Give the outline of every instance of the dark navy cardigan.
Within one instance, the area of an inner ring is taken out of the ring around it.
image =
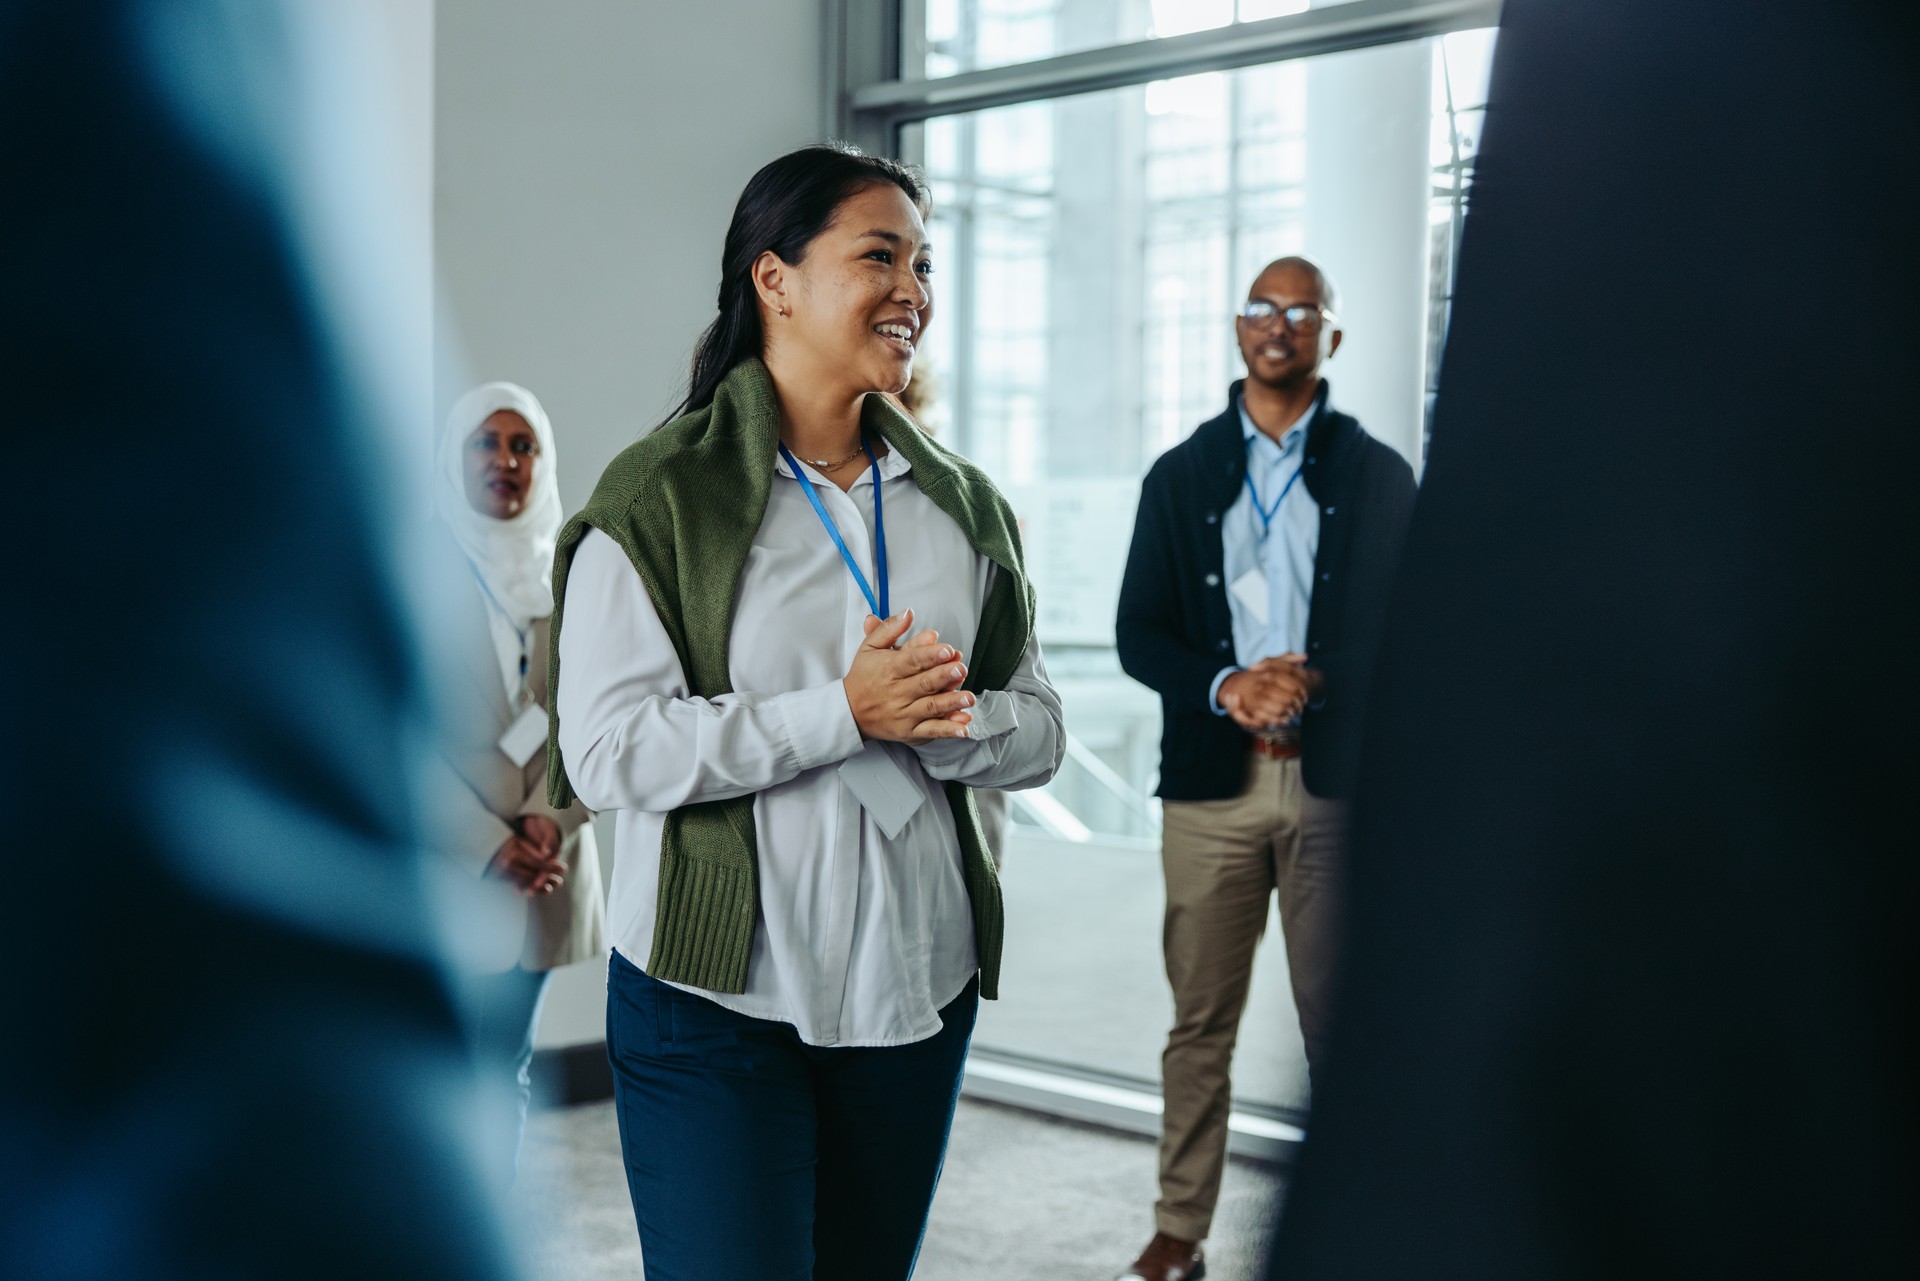
[[[1235,797],[1245,785],[1249,756],[1247,733],[1209,708],[1209,686],[1222,668],[1236,663],[1220,524],[1243,488],[1246,454],[1236,381],[1226,410],[1156,460],[1144,482],[1118,607],[1117,644],[1123,670],[1161,695],[1164,716],[1159,796],[1169,801]],[[1310,665],[1324,673],[1324,685],[1302,720],[1302,763],[1307,790],[1322,797],[1345,797],[1353,789],[1369,674],[1381,635],[1389,588],[1416,490],[1410,466],[1396,451],[1369,436],[1353,417],[1327,408],[1328,385],[1323,383],[1306,444],[1303,483],[1322,511],[1307,636]]]

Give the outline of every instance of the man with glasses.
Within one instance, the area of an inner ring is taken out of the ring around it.
[[[1312,1072],[1324,1061],[1338,922],[1339,863],[1371,661],[1379,641],[1390,576],[1415,492],[1408,462],[1332,407],[1321,368],[1342,344],[1332,281],[1307,258],[1286,256],[1259,273],[1235,325],[1248,377],[1232,386],[1226,409],[1156,461],[1144,483],[1118,610],[1117,641],[1123,669],[1162,697],[1163,866],[1167,888],[1163,948],[1176,1014],[1163,1059],[1164,1103],[1155,1237],[1123,1277],[1192,1281],[1205,1275],[1201,1250],[1217,1201],[1228,1135],[1231,1058],[1271,895],[1277,891],[1296,1008]]]

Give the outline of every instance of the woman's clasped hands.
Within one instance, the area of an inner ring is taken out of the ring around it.
[[[558,825],[544,814],[523,815],[514,821],[514,833],[501,845],[486,869],[487,874],[510,883],[523,898],[552,892],[564,883],[566,869],[560,858],[562,836]]]
[[[865,621],[866,636],[843,681],[848,703],[863,738],[912,744],[968,737],[975,695],[960,688],[968,676],[960,651],[940,641],[936,631],[925,630],[902,643],[912,625],[913,613],[910,609],[885,620],[869,615]]]

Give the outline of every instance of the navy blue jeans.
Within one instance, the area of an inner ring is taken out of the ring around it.
[[[517,967],[503,973],[483,976],[470,980],[477,1016],[476,1038],[480,1055],[489,1073],[509,1074],[507,1100],[509,1109],[496,1117],[488,1133],[492,1171],[503,1187],[513,1183],[517,1173],[517,1160],[531,1096],[531,1069],[536,1029],[550,972],[525,970]]]
[[[905,1281],[912,1272],[939,1174],[978,1004],[977,977],[941,1013],[943,1029],[927,1040],[897,1047],[811,1047],[791,1025],[745,1016],[651,978],[616,952],[610,962],[607,1040],[623,1151],[649,1281]]]

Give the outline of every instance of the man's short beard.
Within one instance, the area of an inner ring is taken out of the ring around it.
[[[1253,362],[1247,362],[1248,378],[1272,390],[1285,390],[1299,388],[1311,385],[1319,377],[1319,365],[1314,365],[1298,369],[1277,381],[1262,378],[1255,371]]]

